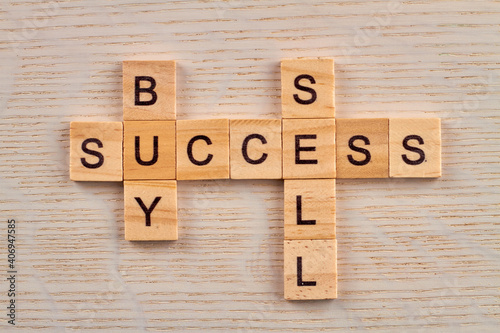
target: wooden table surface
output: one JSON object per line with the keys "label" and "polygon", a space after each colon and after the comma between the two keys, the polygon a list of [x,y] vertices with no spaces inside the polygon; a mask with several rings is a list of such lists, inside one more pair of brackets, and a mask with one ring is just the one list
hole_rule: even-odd
{"label": "wooden table surface", "polygon": [[[500,1],[332,1],[328,0],[186,1],[69,1],[2,0],[0,7],[0,193],[0,277],[0,330],[61,332],[86,331],[290,331],[299,332],[372,329],[385,331],[496,332],[500,324],[500,23]],[[122,121],[121,61],[126,60],[177,59],[178,119],[229,118],[280,118],[280,58],[332,56],[336,62],[336,101],[338,118],[387,117],[438,117],[442,119],[443,177],[437,180],[419,179],[337,180],[337,216],[339,299],[331,301],[290,302],[283,300],[283,181],[179,181],[179,240],[175,242],[125,242],[123,232],[123,187],[121,183],[77,183],[69,180],[69,121]],[[8,325],[7,219],[16,219],[16,326]]]}

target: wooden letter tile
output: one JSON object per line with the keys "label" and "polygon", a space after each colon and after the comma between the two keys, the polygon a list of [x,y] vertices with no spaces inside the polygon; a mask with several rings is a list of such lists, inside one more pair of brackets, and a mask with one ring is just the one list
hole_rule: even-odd
{"label": "wooden letter tile", "polygon": [[177,183],[174,179],[164,181],[124,181],[125,226],[125,239],[133,241],[178,240],[177,211]]}
{"label": "wooden letter tile", "polygon": [[208,120],[181,120],[177,121],[177,180],[183,180],[208,179],[229,179],[229,119],[210,119]]}
{"label": "wooden letter tile", "polygon": [[125,121],[136,120],[175,120],[176,116],[176,86],[175,61],[123,61],[123,118]]}
{"label": "wooden letter tile", "polygon": [[390,169],[390,177],[432,178],[441,176],[441,124],[439,118],[430,118],[410,119],[389,119]]}
{"label": "wooden letter tile", "polygon": [[124,180],[143,180],[148,179],[156,180],[175,179],[176,175],[176,158],[175,154],[176,150],[175,141],[175,121],[125,121],[124,126]]}
{"label": "wooden letter tile", "polygon": [[282,118],[335,118],[334,63],[333,59],[290,59],[281,61],[282,101]]}
{"label": "wooden letter tile", "polygon": [[335,239],[330,240],[285,240],[284,245],[284,289],[285,299],[290,300],[337,299],[337,265],[336,261],[337,253],[337,243]]}
{"label": "wooden letter tile", "polygon": [[389,119],[336,119],[336,137],[337,159],[337,178],[389,178],[389,146],[388,142],[389,132]]}
{"label": "wooden letter tile", "polygon": [[123,177],[122,168],[122,156],[123,124],[120,122],[71,122],[70,127],[70,179],[74,181],[122,181]]}
{"label": "wooden letter tile", "polygon": [[230,158],[231,178],[236,179],[282,179],[282,154],[281,131],[281,120],[276,119],[248,120],[238,119],[230,121]]}
{"label": "wooden letter tile", "polygon": [[335,178],[336,174],[335,163],[335,119],[283,119],[283,179]]}
{"label": "wooden letter tile", "polygon": [[335,194],[335,179],[315,179],[311,180],[284,180],[284,229],[285,239],[303,239],[307,240],[318,239],[332,239],[336,238],[335,221],[335,209],[336,205]]}

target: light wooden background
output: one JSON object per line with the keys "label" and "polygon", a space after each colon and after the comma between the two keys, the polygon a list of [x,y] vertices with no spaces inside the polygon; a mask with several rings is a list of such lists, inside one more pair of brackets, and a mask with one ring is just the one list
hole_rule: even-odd
{"label": "light wooden background", "polygon": [[[302,332],[346,330],[496,332],[500,323],[500,1],[331,1],[327,0],[185,1],[72,1],[1,0],[0,9],[0,259],[0,331],[11,329],[6,323],[6,219],[15,218],[18,225],[17,329],[24,331],[70,332],[75,331],[288,331]],[[77,183],[68,180],[69,122],[76,120],[121,120],[121,61],[127,59],[174,59],[178,61],[178,119],[211,118],[280,118],[280,58],[327,55],[336,59],[337,117],[441,117],[443,128],[443,178],[436,180],[338,180],[339,299],[332,301],[288,302],[282,299],[283,190],[281,181],[185,181],[179,183],[179,242],[132,243],[123,240],[123,189],[121,184]]]}

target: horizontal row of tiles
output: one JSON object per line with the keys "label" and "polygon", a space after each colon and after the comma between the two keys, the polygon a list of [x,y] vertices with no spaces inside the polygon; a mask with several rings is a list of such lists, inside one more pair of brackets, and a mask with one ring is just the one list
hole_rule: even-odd
{"label": "horizontal row of tiles", "polygon": [[254,119],[229,120],[225,119],[162,121],[88,122],[72,122],[70,133],[70,179],[77,181],[106,181],[171,179],[184,180],[213,179],[329,179],[338,178],[441,177],[441,131],[439,118],[384,118],[380,119],[277,119],[260,120]]}

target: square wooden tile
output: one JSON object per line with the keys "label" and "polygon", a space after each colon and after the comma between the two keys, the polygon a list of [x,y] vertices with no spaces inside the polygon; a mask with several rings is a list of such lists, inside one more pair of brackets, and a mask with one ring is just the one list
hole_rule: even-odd
{"label": "square wooden tile", "polygon": [[277,119],[237,119],[230,121],[230,167],[231,171],[230,175],[232,179],[282,179],[282,153],[281,130],[281,120]]}
{"label": "square wooden tile", "polygon": [[282,118],[335,118],[335,98],[334,75],[334,59],[325,59],[285,59],[281,61],[282,109]]}
{"label": "square wooden tile", "polygon": [[145,121],[150,120],[176,120],[176,68],[175,61],[123,61],[123,118],[126,121],[139,120]]}
{"label": "square wooden tile", "polygon": [[292,300],[337,299],[337,241],[333,239],[331,240],[284,240],[284,289],[285,299]]}
{"label": "square wooden tile", "polygon": [[336,122],[337,178],[389,178],[389,146],[388,142],[389,134],[389,121],[387,118],[381,119],[338,119],[337,117]]}
{"label": "square wooden tile", "polygon": [[336,215],[335,179],[313,179],[309,180],[284,180],[284,231],[285,239],[332,239],[336,238]]}
{"label": "square wooden tile", "polygon": [[177,182],[174,180],[167,180],[163,181],[124,181],[125,227],[125,239],[132,241],[145,241],[178,240],[177,205]]}
{"label": "square wooden tile", "polygon": [[390,177],[434,178],[441,177],[441,123],[439,118],[395,118],[389,120],[389,141]]}
{"label": "square wooden tile", "polygon": [[331,179],[336,177],[335,154],[335,119],[283,119],[283,179],[296,179],[327,178]]}
{"label": "square wooden tile", "polygon": [[125,121],[124,126],[124,180],[163,180],[176,178],[176,168],[175,121]]}
{"label": "square wooden tile", "polygon": [[207,120],[181,120],[177,121],[177,180],[183,180],[210,179],[229,179],[229,119],[209,119]]}
{"label": "square wooden tile", "polygon": [[122,181],[123,177],[122,168],[123,123],[119,122],[71,122],[70,127],[70,179],[74,181]]}

